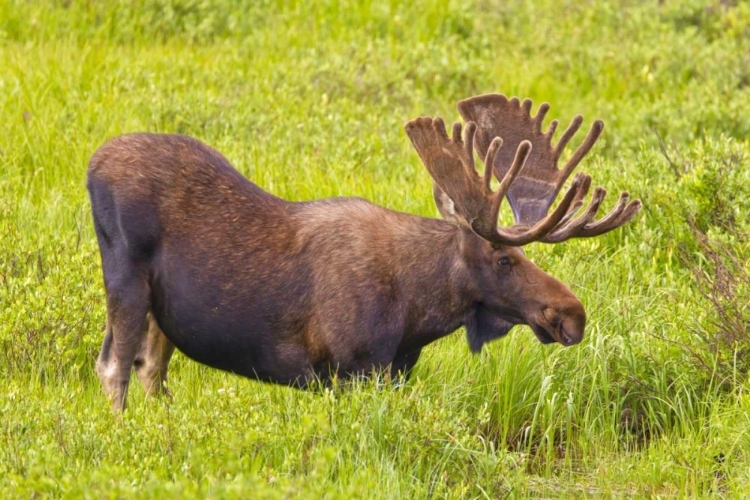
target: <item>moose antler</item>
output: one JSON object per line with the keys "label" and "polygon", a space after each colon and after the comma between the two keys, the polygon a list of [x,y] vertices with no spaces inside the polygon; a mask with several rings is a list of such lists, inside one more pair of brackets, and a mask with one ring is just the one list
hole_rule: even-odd
{"label": "moose antler", "polygon": [[479,236],[495,244],[521,246],[544,237],[555,230],[568,213],[573,202],[581,197],[579,193],[586,184],[584,176],[577,176],[559,206],[549,215],[541,219],[532,228],[501,228],[496,225],[501,201],[508,192],[533,149],[530,141],[522,141],[513,148],[513,159],[508,169],[504,172],[497,191],[493,192],[491,188],[492,176],[498,173],[492,167],[497,164],[498,153],[508,148],[502,148],[503,140],[497,136],[489,142],[485,151],[484,160],[485,169],[482,178],[478,175],[474,161],[474,142],[477,126],[472,122],[467,123],[463,141],[461,136],[462,128],[460,123],[454,123],[451,139],[447,135],[445,125],[441,118],[420,117],[407,123],[405,129],[420,157],[439,189],[453,201],[456,212]]}
{"label": "moose antler", "polygon": [[[552,139],[557,126],[557,119],[551,122],[546,132],[542,132],[543,121],[550,107],[546,102],[539,106],[536,116],[531,116],[532,101],[526,98],[522,103],[516,98],[509,99],[500,94],[487,94],[463,100],[458,103],[458,109],[462,117],[477,124],[476,139],[478,153],[486,154],[493,138],[500,136],[506,146],[494,156],[494,168],[497,176],[507,173],[512,163],[511,150],[525,142],[530,142],[533,147],[527,159],[528,165],[507,191],[506,195],[513,210],[517,224],[532,225],[545,218],[552,203],[569,176],[593,146],[602,132],[604,124],[601,120],[595,121],[585,139],[562,169],[557,168],[558,161],[564,149],[581,126],[583,118],[578,114],[562,135],[556,145],[552,146]],[[575,213],[581,206],[590,186],[591,178],[586,175],[581,189],[564,221],[539,240],[548,243],[560,242],[573,237],[592,237],[608,232],[629,222],[641,208],[641,202],[637,200],[628,203],[629,193],[623,192],[618,202],[611,212],[600,220],[595,221],[596,214],[606,194],[603,188],[597,187],[587,208],[582,215],[574,219]]]}

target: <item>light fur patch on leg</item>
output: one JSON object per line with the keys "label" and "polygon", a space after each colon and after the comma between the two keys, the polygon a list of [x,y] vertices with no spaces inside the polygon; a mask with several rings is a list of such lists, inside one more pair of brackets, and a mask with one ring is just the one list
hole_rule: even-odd
{"label": "light fur patch on leg", "polygon": [[175,348],[171,341],[165,336],[150,311],[148,315],[148,331],[141,344],[134,364],[137,376],[148,396],[171,396],[167,388],[167,372],[169,363]]}
{"label": "light fur patch on leg", "polygon": [[105,336],[101,350],[96,363],[96,371],[106,395],[112,402],[115,409],[122,408],[124,397],[127,392],[128,380],[122,380],[121,374],[117,364],[117,357],[114,351],[114,339],[111,326],[108,321]]}

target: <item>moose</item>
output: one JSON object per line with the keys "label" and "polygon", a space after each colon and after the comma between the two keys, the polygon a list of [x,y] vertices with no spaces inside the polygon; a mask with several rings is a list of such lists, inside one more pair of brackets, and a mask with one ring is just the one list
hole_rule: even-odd
{"label": "moose", "polygon": [[[377,369],[407,376],[426,345],[465,326],[470,350],[478,353],[486,342],[506,335],[515,324],[528,324],[540,342],[570,346],[582,341],[586,319],[584,306],[569,288],[528,261],[520,247],[533,242],[558,243],[574,237],[595,237],[628,223],[642,206],[624,192],[610,214],[595,219],[606,192],[599,186],[581,213],[592,178],[578,172],[555,209],[549,209],[571,174],[602,133],[603,123],[598,120],[562,169],[556,165],[564,149],[583,122],[579,114],[553,146],[556,120],[542,133],[542,124],[550,105],[543,103],[532,118],[532,102],[490,93],[461,101],[457,107],[466,124],[455,123],[449,138],[442,118],[421,117],[406,123],[405,130],[433,180],[433,195],[442,220],[391,211],[359,198],[336,198],[290,203],[263,190],[236,171],[219,152],[193,138],[179,135],[139,133],[116,137],[99,148],[88,163],[87,181],[96,236],[100,250],[107,303],[107,329],[95,369],[115,410],[124,410],[132,368],[149,395],[167,394],[167,367],[175,348],[202,364],[258,380],[306,388],[316,381],[365,375]],[[517,223],[511,227],[497,226],[502,198],[508,199]],[[475,164],[475,148],[485,167],[481,176]]]}

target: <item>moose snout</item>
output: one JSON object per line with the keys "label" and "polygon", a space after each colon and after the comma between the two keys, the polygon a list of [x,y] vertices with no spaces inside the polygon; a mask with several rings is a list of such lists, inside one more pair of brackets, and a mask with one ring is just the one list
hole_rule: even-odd
{"label": "moose snout", "polygon": [[560,330],[559,334],[561,343],[566,346],[571,346],[580,343],[584,335],[585,323],[586,319],[585,314],[582,310],[579,314],[567,316],[563,318],[560,324]]}
{"label": "moose snout", "polygon": [[556,341],[565,346],[571,346],[580,343],[583,338],[584,334],[586,319],[586,314],[583,305],[576,299],[567,304],[562,304],[557,307],[549,307],[544,310],[544,315],[552,327],[552,331],[550,332]]}
{"label": "moose snout", "polygon": [[559,325],[559,342],[566,346],[571,346],[580,343],[584,335],[586,320],[586,315],[585,310],[581,302],[576,299],[560,310],[559,315],[560,320]]}

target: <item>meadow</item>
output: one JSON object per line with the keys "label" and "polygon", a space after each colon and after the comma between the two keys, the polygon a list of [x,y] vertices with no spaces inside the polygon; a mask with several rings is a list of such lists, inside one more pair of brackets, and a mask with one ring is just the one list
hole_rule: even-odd
{"label": "meadow", "polygon": [[[741,497],[750,491],[750,141],[750,5],[732,1],[437,0],[433,2],[326,0],[322,2],[198,0],[37,1],[0,0],[0,498],[400,498]],[[538,265],[571,286],[586,306],[589,319],[584,343],[572,348],[541,345],[524,326],[472,356],[462,330],[426,348],[410,382],[398,386],[376,378],[345,390],[301,391],[259,383],[204,367],[178,354],[172,360],[169,385],[175,400],[147,399],[137,382],[130,386],[130,407],[121,418],[111,412],[93,368],[106,324],[104,290],[85,184],[87,160],[107,138],[133,131],[172,132],[193,135],[221,151],[242,173],[267,190],[290,201],[356,195],[395,210],[436,218],[430,179],[403,130],[404,122],[423,114],[457,121],[456,101],[490,91],[551,103],[550,117],[566,123],[577,113],[606,122],[604,134],[580,168],[609,190],[606,211],[624,188],[643,201],[644,209],[630,225],[605,236],[553,245],[531,244],[525,251]]]}

